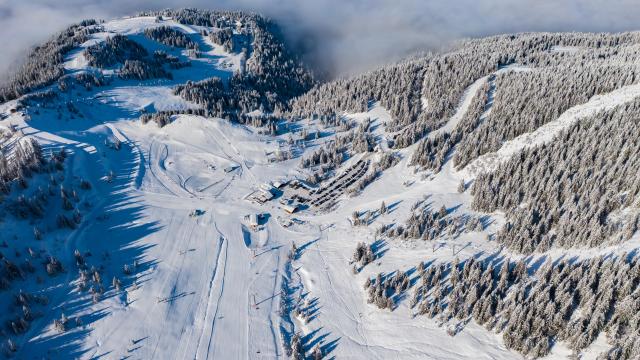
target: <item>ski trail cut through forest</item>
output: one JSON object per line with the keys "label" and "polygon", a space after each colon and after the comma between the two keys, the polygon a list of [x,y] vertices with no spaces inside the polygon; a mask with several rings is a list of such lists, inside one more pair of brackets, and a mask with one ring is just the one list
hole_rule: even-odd
{"label": "ski trail cut through forest", "polygon": [[[495,79],[499,74],[512,71],[529,71],[528,67],[517,65],[511,65],[502,68],[476,80],[464,90],[463,94],[459,102],[455,113],[448,121],[445,125],[433,131],[429,134],[429,138],[434,138],[443,133],[451,133],[457,126],[462,119],[463,119],[482,85],[488,81],[492,84],[490,91],[488,104],[492,104],[495,90]],[[490,105],[482,116],[486,117],[490,110]]]}
{"label": "ski trail cut through forest", "polygon": [[429,136],[430,138],[434,138],[442,133],[452,132],[458,124],[463,118],[468,111],[468,109],[478,91],[491,75],[489,75],[478,79],[468,87],[466,88],[460,101],[457,109],[455,113],[448,121],[445,125],[430,133]]}
{"label": "ski trail cut through forest", "polygon": [[567,129],[577,122],[594,115],[601,111],[608,111],[618,106],[632,101],[640,95],[640,84],[636,84],[626,86],[606,94],[593,96],[588,102],[575,106],[566,111],[557,119],[544,125],[532,132],[523,134],[511,140],[505,142],[500,149],[496,152],[485,154],[475,160],[462,170],[465,178],[475,178],[479,173],[484,172],[493,171],[502,163],[510,159],[513,155],[526,148],[538,146],[551,141],[561,132]]}

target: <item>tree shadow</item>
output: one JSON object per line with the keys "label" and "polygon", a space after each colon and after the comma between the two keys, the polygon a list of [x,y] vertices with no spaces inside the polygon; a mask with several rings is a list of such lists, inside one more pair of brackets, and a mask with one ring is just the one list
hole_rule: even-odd
{"label": "tree shadow", "polygon": [[394,212],[402,202],[404,200],[399,200],[392,203],[387,206],[387,214],[390,214]]}
{"label": "tree shadow", "polygon": [[301,337],[301,343],[306,351],[309,352],[313,351],[315,347],[319,347],[322,354],[322,358],[326,358],[337,348],[340,338],[326,342],[328,338],[331,334],[330,332],[321,333],[322,327],[321,327],[312,331],[308,334]]}
{"label": "tree shadow", "polygon": [[374,260],[377,260],[383,257],[384,254],[389,250],[387,245],[388,245],[386,241],[382,239],[377,239],[379,240],[374,241],[370,246],[374,256]]}
{"label": "tree shadow", "polygon": [[310,246],[316,243],[320,240],[320,238],[316,238],[305,243],[299,247],[298,247],[295,255],[296,255],[294,260],[295,260],[299,259]]}
{"label": "tree shadow", "polygon": [[[135,173],[139,163],[131,143],[125,143],[117,153],[111,154],[115,160],[110,164],[115,176],[110,183],[104,180],[105,168],[100,154],[104,151],[116,151],[105,149],[104,140],[108,136],[103,134],[85,134],[81,132],[65,133],[61,136],[78,143],[66,145],[74,157],[79,157],[86,169],[80,169],[92,185],[89,197],[92,205],[76,230],[66,232],[65,244],[56,254],[64,264],[67,273],[45,279],[47,287],[43,292],[50,300],[48,307],[51,313],[33,321],[29,330],[20,338],[16,358],[37,358],[41,357],[76,358],[85,356],[96,349],[83,341],[91,334],[92,325],[110,314],[110,310],[101,302],[119,295],[111,283],[112,278],[120,279],[122,288],[126,289],[138,284],[137,278],[141,274],[147,274],[157,264],[157,260],[149,257],[148,252],[155,245],[143,242],[143,238],[162,229],[162,225],[157,221],[148,221],[145,211],[146,206],[135,192]],[[94,268],[99,271],[101,280],[92,283],[91,287],[105,289],[97,298],[101,301],[94,303],[91,292],[77,288],[77,269],[73,256],[74,249],[78,249],[84,254],[93,254],[84,258],[86,269]],[[70,321],[70,326],[63,333],[53,330],[52,319],[61,317],[63,312]],[[92,144],[98,151],[88,152],[80,148],[81,144]],[[108,356],[107,352],[95,358]],[[78,319],[77,324],[70,319]],[[130,271],[124,271],[128,266]]]}
{"label": "tree shadow", "polygon": [[[322,354],[326,357],[332,353],[337,347],[341,338],[340,337],[334,340],[333,340],[328,343],[322,345],[321,348]],[[333,359],[336,357],[332,357],[329,359]]]}

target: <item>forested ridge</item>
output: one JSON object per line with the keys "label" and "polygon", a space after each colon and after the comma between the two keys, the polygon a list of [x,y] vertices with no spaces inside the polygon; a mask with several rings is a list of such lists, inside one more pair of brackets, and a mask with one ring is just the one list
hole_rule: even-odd
{"label": "forested ridge", "polygon": [[33,48],[15,74],[11,75],[8,82],[0,87],[0,101],[4,102],[15,99],[32,91],[54,83],[57,79],[64,75],[63,63],[65,55],[74,48],[86,41],[91,33],[99,31],[95,20],[86,20],[78,24],[70,26],[44,43]]}

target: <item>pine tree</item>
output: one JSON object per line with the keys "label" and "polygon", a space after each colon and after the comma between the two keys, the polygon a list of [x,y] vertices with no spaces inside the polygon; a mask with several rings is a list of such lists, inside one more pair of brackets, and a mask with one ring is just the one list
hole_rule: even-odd
{"label": "pine tree", "polygon": [[385,203],[384,200],[381,204],[380,208],[379,210],[380,214],[386,214],[387,212],[387,208]]}

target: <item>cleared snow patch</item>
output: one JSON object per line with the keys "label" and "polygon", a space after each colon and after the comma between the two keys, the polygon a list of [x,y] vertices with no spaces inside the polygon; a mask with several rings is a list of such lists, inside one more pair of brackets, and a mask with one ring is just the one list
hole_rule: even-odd
{"label": "cleared snow patch", "polygon": [[131,17],[113,20],[103,24],[104,30],[107,32],[111,32],[120,34],[125,35],[129,35],[143,32],[145,29],[162,25],[157,23],[155,17],[147,16],[149,17]]}
{"label": "cleared snow patch", "polygon": [[191,108],[197,108],[198,106],[188,102],[179,96],[173,94],[171,87],[167,86],[123,86],[100,92],[95,97],[104,102],[115,104],[116,106],[128,109],[145,110],[152,112],[154,111],[177,110],[183,110]]}

